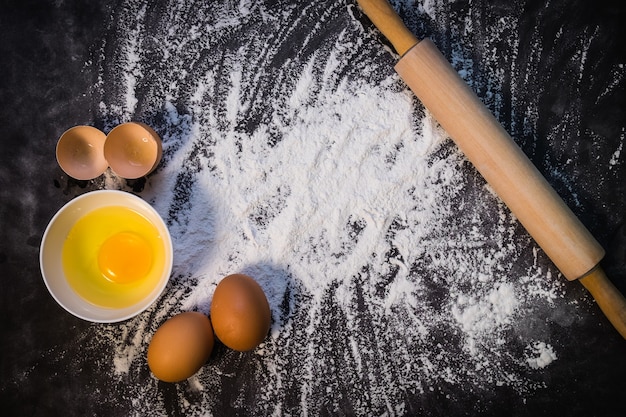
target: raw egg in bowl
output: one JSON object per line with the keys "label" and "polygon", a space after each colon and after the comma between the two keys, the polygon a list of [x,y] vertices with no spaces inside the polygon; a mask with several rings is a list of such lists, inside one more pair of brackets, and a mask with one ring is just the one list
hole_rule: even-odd
{"label": "raw egg in bowl", "polygon": [[128,192],[113,190],[101,190],[86,193],[68,202],[55,214],[44,232],[40,248],[40,268],[46,286],[53,297],[65,310],[78,317],[93,322],[117,322],[133,317],[148,308],[162,293],[170,277],[173,261],[173,247],[168,229],[157,211],[144,200]]}

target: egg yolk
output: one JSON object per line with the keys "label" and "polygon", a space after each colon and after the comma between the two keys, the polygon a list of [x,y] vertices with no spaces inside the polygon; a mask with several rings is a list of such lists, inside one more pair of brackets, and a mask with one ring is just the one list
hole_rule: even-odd
{"label": "egg yolk", "polygon": [[114,283],[124,284],[136,281],[141,279],[148,275],[152,266],[153,260],[153,255],[149,244],[143,237],[131,232],[120,232],[110,237],[104,241],[98,253],[98,267],[103,276]]}

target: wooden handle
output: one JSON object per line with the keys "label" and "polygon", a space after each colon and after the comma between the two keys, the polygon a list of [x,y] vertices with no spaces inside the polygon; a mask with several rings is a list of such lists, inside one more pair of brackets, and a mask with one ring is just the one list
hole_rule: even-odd
{"label": "wooden handle", "polygon": [[386,0],[357,0],[357,2],[364,12],[372,22],[392,44],[397,53],[402,56],[411,48],[420,41],[413,33],[408,30],[399,16]]}
{"label": "wooden handle", "polygon": [[585,288],[589,291],[596,301],[598,305],[608,319],[623,337],[626,339],[626,299],[622,293],[616,288],[606,276],[602,268],[598,267],[585,276],[579,279]]}

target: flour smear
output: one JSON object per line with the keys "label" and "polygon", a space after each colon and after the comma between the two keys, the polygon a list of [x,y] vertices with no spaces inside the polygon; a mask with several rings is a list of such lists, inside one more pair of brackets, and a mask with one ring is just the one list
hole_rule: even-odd
{"label": "flour smear", "polygon": [[[486,398],[503,386],[523,397],[545,386],[539,373],[559,357],[543,327],[531,325],[539,305],[544,311],[565,305],[564,284],[527,235],[392,70],[394,58],[371,30],[357,20],[358,9],[344,4],[271,6],[258,2],[171,2],[165,10],[153,10],[146,2],[130,1],[113,14],[109,30],[119,32],[119,42],[102,46],[101,77],[95,88],[102,97],[100,112],[109,129],[121,121],[138,120],[151,124],[164,140],[164,161],[149,178],[140,195],[152,204],[167,222],[173,239],[175,260],[171,281],[161,299],[146,313],[124,323],[92,327],[93,351],[109,349],[112,355],[109,372],[112,384],[124,384],[137,415],[166,415],[169,401],[188,416],[221,414],[227,395],[232,408],[249,415],[316,415],[320,409],[337,410],[347,405],[357,415],[402,415],[408,411],[407,398],[454,399],[454,391]],[[220,349],[193,379],[166,390],[153,378],[146,385],[145,349],[158,325],[180,311],[197,310],[208,314],[213,290],[222,277],[239,271],[253,276],[266,291],[274,319],[268,339],[254,352],[243,354]],[[459,50],[452,61],[465,77],[471,77],[472,61]],[[105,188],[130,189],[127,183],[109,174]],[[436,20],[438,2],[421,5],[425,14]],[[511,20],[489,36],[505,41]],[[497,79],[488,92],[498,92]]]}

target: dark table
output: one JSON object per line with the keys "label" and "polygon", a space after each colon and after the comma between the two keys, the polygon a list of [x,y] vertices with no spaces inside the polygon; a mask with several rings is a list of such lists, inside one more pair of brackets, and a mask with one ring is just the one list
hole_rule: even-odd
{"label": "dark table", "polygon": [[[1,193],[0,286],[0,410],[11,416],[248,415],[405,415],[622,416],[626,369],[626,345],[579,283],[566,281],[430,118],[392,69],[397,57],[352,1],[291,2],[85,1],[25,1],[3,1],[0,10]],[[395,2],[394,7],[418,37],[431,37],[607,252],[602,265],[617,288],[626,293],[626,156],[624,4],[605,1],[435,1]],[[176,263],[166,291],[148,311],[119,324],[94,324],[75,318],[55,303],[43,283],[38,266],[39,243],[47,223],[63,204],[80,194],[107,187],[137,194],[155,206],[172,230]],[[266,289],[274,320],[267,341],[253,352],[237,353],[217,344],[209,361],[192,379],[178,384],[161,383],[151,376],[144,357],[151,336],[163,321],[182,310],[208,311],[212,290],[223,274],[246,271]],[[140,180],[122,180],[110,172],[90,182],[68,178],[55,163],[56,138],[71,125],[88,124],[106,131],[129,119],[146,122],[162,136],[165,156],[157,171]]]}

